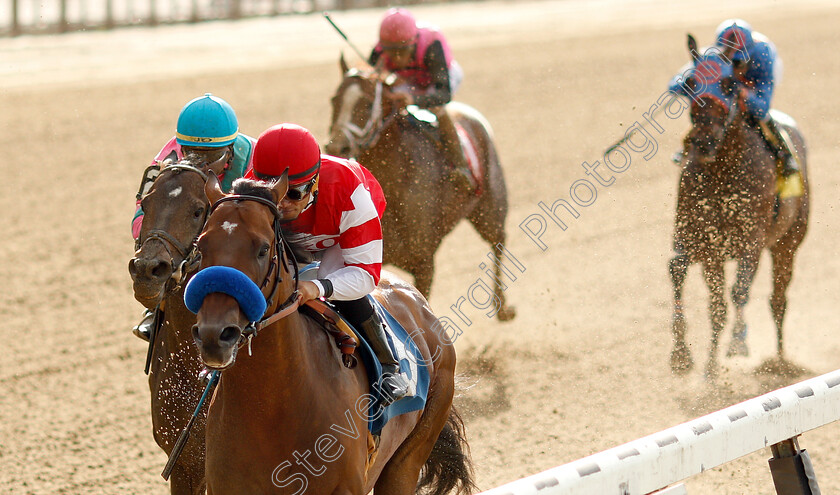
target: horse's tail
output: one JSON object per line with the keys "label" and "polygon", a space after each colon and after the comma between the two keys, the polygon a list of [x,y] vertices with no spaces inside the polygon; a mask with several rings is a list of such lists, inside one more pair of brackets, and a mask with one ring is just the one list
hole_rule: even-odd
{"label": "horse's tail", "polygon": [[416,494],[433,495],[442,495],[450,493],[454,490],[456,495],[469,494],[477,491],[473,476],[473,469],[469,454],[469,447],[466,440],[464,423],[454,406],[451,406],[447,421],[436,442],[429,457],[424,465],[422,474],[417,486]]}

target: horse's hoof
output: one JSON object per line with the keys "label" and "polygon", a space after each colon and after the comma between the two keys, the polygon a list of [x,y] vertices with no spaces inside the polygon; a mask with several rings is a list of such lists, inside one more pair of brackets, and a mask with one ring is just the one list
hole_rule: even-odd
{"label": "horse's hoof", "polygon": [[671,354],[670,363],[671,369],[674,374],[683,375],[692,369],[693,365],[693,361],[689,349],[683,345],[682,346],[678,346],[673,349]]}
{"label": "horse's hoof", "polygon": [[704,371],[703,377],[705,381],[709,383],[713,383],[718,379],[719,373],[718,366],[716,360],[710,360],[707,365]]}
{"label": "horse's hoof", "polygon": [[780,356],[777,356],[763,361],[756,369],[757,374],[781,376],[781,377],[794,378],[811,374],[808,370],[792,362],[787,360]]}
{"label": "horse's hoof", "polygon": [[742,321],[736,323],[732,333],[732,339],[727,350],[726,357],[740,356],[749,356],[749,350],[746,343],[747,331],[747,325]]}
{"label": "horse's hoof", "polygon": [[516,315],[516,310],[514,306],[505,306],[497,312],[497,318],[501,321],[509,321],[513,319]]}
{"label": "horse's hoof", "polygon": [[740,356],[749,356],[749,350],[744,336],[733,336],[733,338],[730,342],[726,355],[727,357]]}

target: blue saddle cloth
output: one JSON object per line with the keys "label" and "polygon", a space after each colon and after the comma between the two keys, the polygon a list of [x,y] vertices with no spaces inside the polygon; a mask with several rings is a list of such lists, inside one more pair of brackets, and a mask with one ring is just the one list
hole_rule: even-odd
{"label": "blue saddle cloth", "polygon": [[[386,336],[389,345],[399,359],[401,371],[409,381],[409,395],[382,409],[380,389],[376,385],[381,379],[382,367],[362,333],[354,328],[359,340],[358,350],[368,375],[370,388],[369,392],[373,398],[368,415],[370,432],[377,435],[392,417],[402,414],[423,409],[426,402],[430,377],[425,361],[417,346],[400,323],[372,296],[367,295],[380,318],[386,325]],[[313,262],[300,269],[299,276],[300,280],[308,280],[316,276],[319,263]],[[347,321],[348,325],[353,326]]]}
{"label": "blue saddle cloth", "polygon": [[386,337],[392,350],[399,360],[401,372],[404,373],[409,382],[409,395],[391,404],[383,410],[380,404],[381,395],[377,384],[382,376],[382,367],[362,333],[357,331],[360,342],[358,348],[360,355],[368,373],[371,394],[375,400],[368,413],[369,421],[369,430],[374,434],[378,434],[390,419],[401,414],[423,409],[426,402],[430,378],[428,370],[420,350],[400,323],[378,302],[372,296],[368,295],[381,320],[386,324]]}

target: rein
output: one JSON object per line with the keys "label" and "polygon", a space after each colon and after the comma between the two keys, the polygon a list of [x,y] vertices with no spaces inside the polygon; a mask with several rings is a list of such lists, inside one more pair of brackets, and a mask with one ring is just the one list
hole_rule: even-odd
{"label": "rein", "polygon": [[[270,294],[266,297],[268,312],[269,312],[282,279],[280,268],[280,262],[287,266],[290,260],[294,270],[294,276],[295,288],[283,303],[273,310],[271,314],[258,322],[252,322],[241,332],[239,347],[247,343],[250,356],[251,341],[260,331],[295,312],[299,305],[298,281],[299,275],[298,268],[294,252],[284,238],[280,226],[280,214],[276,204],[262,197],[247,195],[229,195],[218,200],[211,206],[210,213],[223,203],[231,201],[254,201],[260,203],[269,208],[274,217],[273,225],[275,238],[274,254],[272,257],[272,261],[265,278],[260,286],[261,290],[265,288],[274,274],[274,282]],[[282,253],[279,260],[278,253]]]}
{"label": "rein", "polygon": [[386,129],[397,116],[397,112],[393,111],[385,116],[383,112],[383,102],[384,84],[382,80],[377,80],[375,87],[374,95],[371,113],[363,129],[352,122],[347,122],[342,125],[342,132],[348,140],[354,150],[358,153],[369,148],[375,144],[384,129]]}

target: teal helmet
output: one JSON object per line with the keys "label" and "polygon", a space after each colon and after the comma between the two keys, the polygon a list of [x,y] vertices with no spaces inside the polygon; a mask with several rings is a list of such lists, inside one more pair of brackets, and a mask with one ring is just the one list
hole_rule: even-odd
{"label": "teal helmet", "polygon": [[199,147],[223,147],[232,144],[238,135],[238,120],[232,107],[225,100],[207,93],[205,95],[194,99],[187,103],[180,112],[177,122],[176,135],[176,140],[179,145]]}

